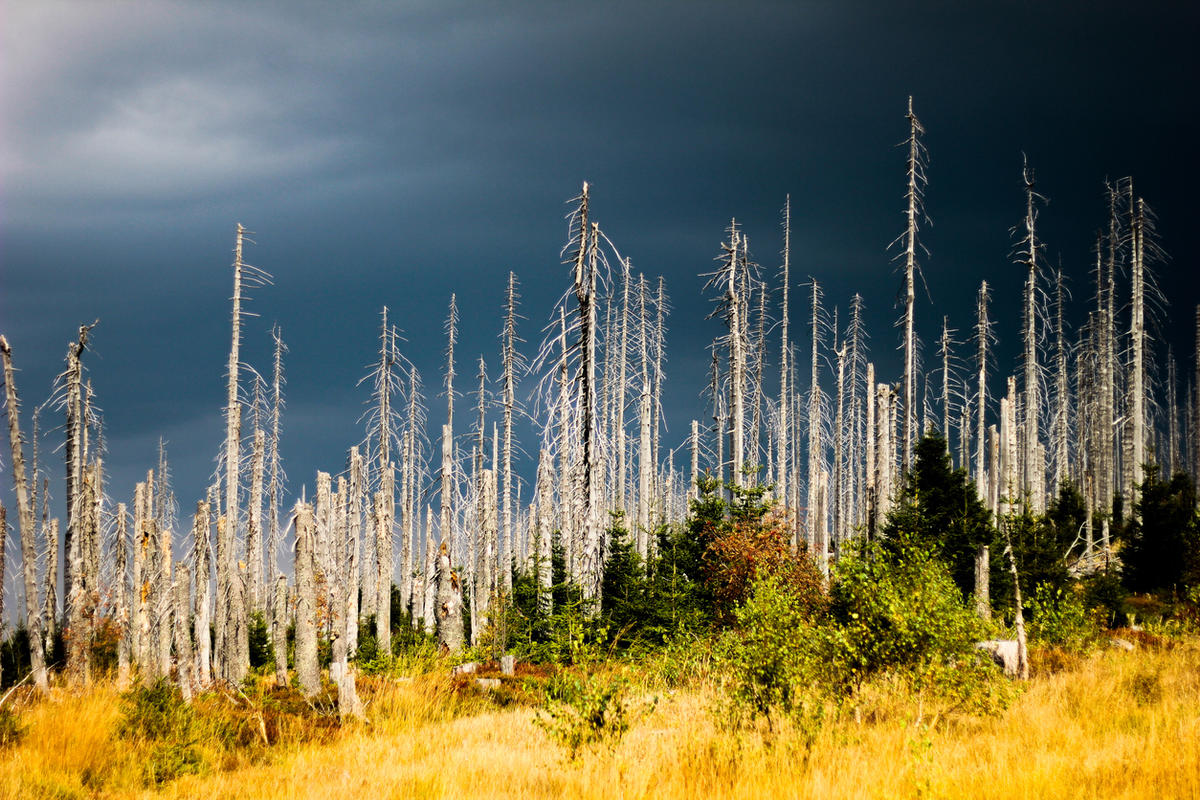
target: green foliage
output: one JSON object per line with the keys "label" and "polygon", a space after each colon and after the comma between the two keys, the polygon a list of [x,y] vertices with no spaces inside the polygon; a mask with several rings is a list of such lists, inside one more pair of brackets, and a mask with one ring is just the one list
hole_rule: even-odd
{"label": "green foliage", "polygon": [[905,480],[900,501],[888,517],[883,534],[887,547],[898,551],[910,547],[936,554],[946,565],[952,578],[963,594],[974,592],[975,555],[979,546],[988,544],[995,551],[996,536],[990,513],[983,505],[965,470],[952,470],[945,440],[939,434],[930,434],[920,440],[915,447],[913,465]]}
{"label": "green foliage", "polygon": [[986,627],[964,603],[963,594],[943,563],[923,550],[893,543],[886,549],[869,545],[860,552],[847,554],[837,563],[830,591],[830,614],[834,624],[825,637],[827,680],[845,692],[855,691],[868,676],[887,671],[903,673],[918,689],[935,688],[953,675],[954,670],[974,661],[974,643],[986,637]]}
{"label": "green foliage", "polygon": [[728,657],[732,680],[731,693],[735,714],[743,712],[752,718],[763,717],[771,724],[775,716],[811,713],[813,709],[807,690],[812,677],[816,654],[813,645],[816,634],[811,623],[812,610],[804,596],[794,590],[778,575],[766,574],[753,581],[749,597],[736,611],[737,634],[728,646]]}
{"label": "green foliage", "polygon": [[19,715],[11,709],[0,706],[0,749],[15,745],[22,739],[26,731],[26,727],[22,722]]}
{"label": "green foliage", "polygon": [[249,644],[249,657],[251,668],[255,669],[274,664],[274,658],[268,623],[263,613],[255,610],[250,616],[248,632]]}
{"label": "green foliage", "polygon": [[1128,617],[1127,599],[1128,593],[1117,574],[1112,571],[1104,571],[1089,576],[1083,580],[1083,601],[1086,608],[1099,614],[1102,622],[1111,628],[1125,625]]}
{"label": "green foliage", "polygon": [[644,565],[630,533],[623,525],[623,514],[616,513],[608,532],[609,552],[605,564],[601,588],[601,604],[602,614],[609,627],[617,631],[627,631],[636,627],[654,612],[648,601]]}
{"label": "green foliage", "polygon": [[1030,604],[1031,620],[1029,632],[1033,640],[1076,653],[1083,653],[1095,643],[1098,631],[1094,616],[1088,612],[1082,595],[1073,587],[1063,588],[1044,583],[1038,585]]}
{"label": "green foliage", "polygon": [[164,677],[151,685],[136,688],[121,696],[121,714],[117,729],[118,736],[124,739],[137,740],[151,744],[149,755],[143,765],[143,775],[147,785],[160,785],[185,774],[200,772],[204,767],[204,759],[199,746],[200,728],[193,708],[183,700],[177,687]]}
{"label": "green foliage", "polygon": [[0,689],[14,685],[26,677],[31,671],[27,628],[22,623],[8,639],[0,640]]}
{"label": "green foliage", "polygon": [[1139,488],[1134,519],[1123,533],[1123,544],[1120,554],[1124,565],[1123,578],[1126,586],[1133,592],[1163,591],[1180,595],[1185,594],[1188,587],[1200,585],[1200,524],[1196,512],[1196,490],[1191,480],[1185,473],[1178,473],[1168,481],[1160,480],[1156,466],[1147,466],[1145,479]]}
{"label": "green foliage", "polygon": [[582,749],[598,746],[614,749],[636,720],[653,711],[654,701],[640,709],[633,709],[627,699],[628,685],[622,679],[604,680],[590,675],[586,680],[559,681],[554,685],[553,698],[533,720],[555,742],[565,749],[571,759],[575,759]]}

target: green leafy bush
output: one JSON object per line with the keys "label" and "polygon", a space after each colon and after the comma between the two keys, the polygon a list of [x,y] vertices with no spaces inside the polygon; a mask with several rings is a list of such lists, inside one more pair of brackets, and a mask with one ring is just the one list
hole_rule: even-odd
{"label": "green leafy bush", "polygon": [[0,748],[12,746],[18,743],[25,733],[25,727],[22,723],[18,714],[8,708],[0,707]]}
{"label": "green leafy bush", "polygon": [[847,692],[857,689],[865,678],[882,671],[904,671],[919,688],[942,675],[941,665],[974,660],[974,643],[987,636],[986,626],[964,603],[963,596],[946,567],[938,559],[916,548],[893,542],[886,553],[876,546],[848,555],[838,562],[830,592],[834,634],[827,637],[830,678]]}
{"label": "green leafy bush", "polygon": [[1094,643],[1098,632],[1096,623],[1085,607],[1083,599],[1073,588],[1064,589],[1043,583],[1038,585],[1030,602],[1031,619],[1030,634],[1035,641],[1078,653],[1085,651]]}
{"label": "green leafy bush", "polygon": [[560,680],[554,684],[549,694],[551,699],[542,712],[535,717],[535,723],[544,730],[551,739],[566,749],[571,759],[575,758],[583,748],[595,746],[615,747],[637,719],[653,710],[653,704],[635,711],[627,700],[628,684],[621,679],[606,681],[591,675],[585,680]]}
{"label": "green leafy bush", "polygon": [[735,716],[764,717],[772,726],[774,717],[807,710],[807,684],[811,681],[816,654],[812,641],[818,635],[811,624],[809,610],[802,596],[793,590],[777,575],[767,574],[753,581],[748,599],[736,610],[737,634],[731,634],[726,647],[732,681],[731,696]]}
{"label": "green leafy bush", "polygon": [[160,785],[185,774],[201,772],[205,765],[200,746],[200,727],[193,708],[184,702],[177,687],[166,679],[160,679],[152,685],[133,689],[121,697],[121,714],[117,728],[118,736],[125,739],[141,741],[150,745],[149,754],[143,765],[144,780],[149,785]]}

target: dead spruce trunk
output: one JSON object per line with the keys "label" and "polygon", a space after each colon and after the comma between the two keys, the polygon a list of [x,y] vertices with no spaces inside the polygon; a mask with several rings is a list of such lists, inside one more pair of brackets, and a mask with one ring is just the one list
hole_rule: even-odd
{"label": "dead spruce trunk", "polygon": [[304,503],[298,503],[294,513],[294,526],[296,538],[295,572],[296,576],[297,600],[295,639],[295,661],[298,680],[302,693],[307,697],[315,696],[320,690],[320,677],[317,656],[317,596],[315,552],[316,525],[311,506]]}
{"label": "dead spruce trunk", "polygon": [[[37,557],[34,500],[31,495],[22,448],[22,438],[19,422],[19,408],[10,346],[5,337],[0,334],[0,354],[3,360],[3,372],[9,437],[12,456],[12,472],[17,503],[21,546],[24,599],[23,616],[28,636],[32,672],[35,684],[39,691],[47,691],[48,684],[41,629],[37,587]],[[0,538],[7,538],[6,528],[0,523]],[[0,585],[3,578],[3,556],[0,556]],[[0,600],[0,620],[3,620],[2,598]],[[36,485],[36,474],[32,480]]]}

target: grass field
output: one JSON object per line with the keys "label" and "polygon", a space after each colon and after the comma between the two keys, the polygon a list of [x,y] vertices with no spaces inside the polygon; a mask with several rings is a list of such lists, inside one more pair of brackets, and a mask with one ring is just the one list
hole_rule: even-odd
{"label": "grass field", "polygon": [[[647,674],[630,673],[632,704],[657,696],[653,710],[639,718],[616,746],[585,749],[573,760],[535,722],[536,708],[518,701],[502,708],[484,694],[464,690],[441,670],[399,679],[363,679],[370,721],[339,727],[310,708],[307,723],[285,727],[288,717],[251,698],[201,700],[196,720],[186,734],[197,771],[157,785],[146,780],[146,764],[159,756],[136,733],[118,736],[123,704],[115,687],[101,684],[82,694],[56,688],[49,699],[17,701],[21,739],[0,751],[0,797],[11,798],[130,797],[264,798],[820,798],[926,797],[947,798],[1200,798],[1200,640],[1186,639],[1124,650],[1107,649],[1084,659],[1041,657],[1043,667],[1004,715],[982,719],[947,714],[884,688],[857,711],[845,711],[819,728],[736,729],[725,721],[717,688],[701,680],[681,689],[656,689]],[[204,721],[225,714],[219,731]]]}

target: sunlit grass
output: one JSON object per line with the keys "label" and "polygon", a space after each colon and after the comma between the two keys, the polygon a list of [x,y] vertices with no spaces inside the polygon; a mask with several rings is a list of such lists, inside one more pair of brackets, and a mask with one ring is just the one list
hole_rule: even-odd
{"label": "sunlit grass", "polygon": [[[1106,650],[1056,673],[1039,675],[1004,715],[985,719],[946,715],[882,688],[856,714],[847,710],[810,737],[796,727],[736,731],[720,712],[720,695],[709,686],[653,691],[660,698],[653,713],[638,722],[614,749],[585,750],[572,761],[534,723],[535,709],[520,705],[502,709],[473,693],[461,693],[443,672],[400,680],[363,679],[369,719],[312,742],[296,738],[255,757],[235,757],[157,788],[143,786],[139,745],[114,737],[119,711],[116,690],[102,685],[78,696],[62,689],[20,711],[27,729],[23,741],[0,754],[0,795],[6,798],[76,797],[371,798],[811,798],[926,797],[963,798],[1092,798],[1200,797],[1200,644],[1193,638],[1163,649]],[[209,758],[222,752],[215,742],[200,743]]]}

